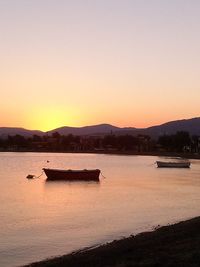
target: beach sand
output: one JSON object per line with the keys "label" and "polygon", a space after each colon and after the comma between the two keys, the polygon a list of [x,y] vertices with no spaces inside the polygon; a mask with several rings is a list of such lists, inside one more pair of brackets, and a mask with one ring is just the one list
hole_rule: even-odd
{"label": "beach sand", "polygon": [[107,266],[116,267],[129,267],[133,266],[144,267],[150,266],[155,267],[200,267],[200,217],[199,217],[172,225],[160,227],[153,231],[143,233],[120,240],[116,240],[96,248],[81,251],[51,259],[27,265],[25,266],[38,267],[48,266],[63,267],[109,267]]}

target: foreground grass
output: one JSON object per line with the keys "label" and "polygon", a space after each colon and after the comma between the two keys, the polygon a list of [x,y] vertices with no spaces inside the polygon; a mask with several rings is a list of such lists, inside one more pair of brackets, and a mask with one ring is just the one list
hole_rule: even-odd
{"label": "foreground grass", "polygon": [[200,267],[200,217],[169,226],[162,227],[152,232],[143,233],[120,240],[112,242],[90,250],[75,253],[40,262],[27,265],[27,267],[96,267],[151,267],[196,267]]}

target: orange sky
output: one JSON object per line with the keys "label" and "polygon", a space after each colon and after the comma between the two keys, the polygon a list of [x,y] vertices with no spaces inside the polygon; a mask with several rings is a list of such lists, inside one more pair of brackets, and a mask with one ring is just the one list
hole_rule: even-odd
{"label": "orange sky", "polygon": [[0,67],[1,71],[0,84],[1,91],[0,120],[0,126],[11,126],[32,129],[48,130],[65,125],[72,126],[81,126],[102,123],[108,123],[119,126],[145,127],[166,122],[172,120],[195,117],[199,116],[200,83],[199,79],[200,59],[199,49],[200,45],[199,29],[200,25],[200,3],[196,1],[159,1],[155,0],[145,1],[122,1],[118,0],[100,1],[42,1],[8,0],[1,4],[0,13],[1,48],[0,53]]}

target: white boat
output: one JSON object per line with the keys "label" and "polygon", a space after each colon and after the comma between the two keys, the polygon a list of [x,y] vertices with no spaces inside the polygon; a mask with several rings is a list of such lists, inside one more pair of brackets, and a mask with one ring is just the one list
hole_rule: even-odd
{"label": "white boat", "polygon": [[156,161],[158,169],[159,168],[190,168],[190,164],[192,164],[188,161],[182,162],[184,161],[180,162],[168,162],[160,161]]}

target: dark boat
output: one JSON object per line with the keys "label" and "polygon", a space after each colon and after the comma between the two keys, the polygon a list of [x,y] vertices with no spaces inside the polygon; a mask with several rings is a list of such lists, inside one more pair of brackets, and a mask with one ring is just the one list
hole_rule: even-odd
{"label": "dark boat", "polygon": [[157,165],[157,167],[162,168],[188,168],[190,167],[190,163],[189,161],[183,162],[168,162],[156,161]]}
{"label": "dark boat", "polygon": [[81,170],[65,170],[55,169],[43,168],[44,171],[47,177],[47,180],[58,180],[77,181],[99,181],[100,170],[99,169],[89,170],[85,169]]}

